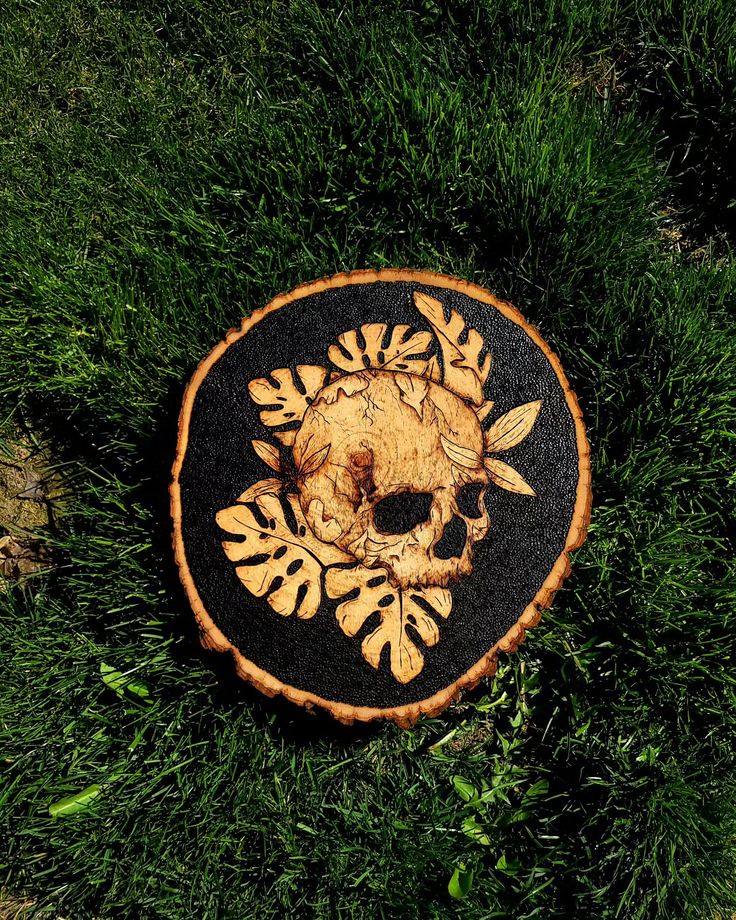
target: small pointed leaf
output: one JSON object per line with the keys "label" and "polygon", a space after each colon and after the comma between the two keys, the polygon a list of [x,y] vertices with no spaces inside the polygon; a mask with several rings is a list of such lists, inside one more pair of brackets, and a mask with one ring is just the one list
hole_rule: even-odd
{"label": "small pointed leaf", "polygon": [[506,413],[496,420],[489,430],[485,433],[484,444],[486,452],[495,453],[508,450],[519,444],[530,432],[537,418],[542,405],[541,399],[518,406]]}
{"label": "small pointed leaf", "polygon": [[328,444],[324,446],[308,455],[301,463],[298,468],[299,476],[304,477],[308,476],[317,471],[325,461],[329,452],[331,444]]}
{"label": "small pointed leaf", "polygon": [[536,492],[517,471],[507,464],[502,461],[486,457],[484,460],[484,464],[492,481],[501,488],[519,494],[535,496]]}
{"label": "small pointed leaf", "polygon": [[252,440],[252,446],[255,452],[259,457],[265,463],[272,469],[277,472],[281,472],[281,466],[280,453],[276,447],[264,441],[258,440]]}
{"label": "small pointed leaf", "polygon": [[444,435],[440,435],[441,442],[445,453],[452,462],[462,467],[469,469],[476,469],[480,467],[481,463],[481,457],[477,452],[469,448],[458,445],[448,439]]}
{"label": "small pointed leaf", "polygon": [[464,834],[483,846],[491,846],[491,841],[482,824],[473,816],[469,816],[463,821],[462,828]]}
{"label": "small pointed leaf", "polygon": [[494,401],[490,400],[486,400],[479,406],[475,407],[475,411],[479,422],[483,422],[495,405]]}

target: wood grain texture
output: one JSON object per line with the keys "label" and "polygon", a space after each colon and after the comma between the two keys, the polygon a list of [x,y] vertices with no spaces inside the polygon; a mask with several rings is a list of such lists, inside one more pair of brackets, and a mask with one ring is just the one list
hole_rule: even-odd
{"label": "wood grain texture", "polygon": [[[556,356],[515,308],[471,283],[439,274],[408,270],[371,270],[338,275],[307,284],[279,297],[247,318],[220,343],[198,367],[185,392],[180,419],[178,444],[170,491],[174,533],[174,551],[181,579],[203,633],[204,646],[232,653],[239,674],[269,696],[280,693],[299,705],[322,707],[343,722],[389,719],[408,727],[423,714],[435,714],[495,669],[498,652],[515,650],[569,572],[569,553],[584,542],[590,515],[591,497],[589,450],[580,410]],[[183,540],[180,474],[187,447],[193,402],[204,378],[223,353],[270,313],[326,289],[378,282],[403,281],[459,291],[493,308],[522,328],[547,358],[561,386],[574,423],[579,465],[574,511],[565,546],[532,602],[525,608],[514,627],[457,680],[436,694],[410,705],[383,708],[346,705],[286,684],[249,660],[222,634],[201,600],[190,571]],[[472,329],[463,333],[463,318],[451,313],[448,321],[435,299],[418,291],[414,301],[435,331],[442,350],[442,364],[433,356],[427,357],[427,333],[410,336],[408,329],[379,330],[371,323],[343,335],[330,358],[346,374],[320,390],[324,369],[310,366],[307,380],[303,378],[295,398],[289,378],[273,376],[286,399],[277,401],[278,413],[292,412],[301,425],[293,438],[278,439],[294,448],[294,460],[302,478],[298,505],[319,540],[356,559],[354,540],[363,536],[353,521],[342,520],[338,507],[330,507],[330,494],[315,488],[312,493],[303,485],[329,467],[332,447],[308,438],[311,405],[303,396],[325,396],[325,408],[347,406],[361,394],[362,376],[369,379],[363,390],[371,391],[379,374],[360,374],[356,361],[369,369],[378,358],[395,363],[384,397],[404,427],[412,417],[421,423],[425,405],[456,396],[479,423],[490,411],[493,403],[483,399],[483,387],[492,359]],[[462,437],[438,429],[439,461],[488,480],[523,495],[533,495],[533,487],[512,467],[492,454],[507,450],[531,431],[540,407],[532,401],[505,413],[476,444],[466,430]],[[400,617],[385,615],[363,654],[376,667],[383,645],[388,644],[397,680],[411,680],[419,662]],[[415,578],[392,568],[371,546],[360,561],[368,572],[388,571],[392,593],[417,587]],[[364,456],[351,457],[357,477],[375,475],[375,463],[367,449]],[[366,608],[343,610],[341,627],[347,633],[360,619]],[[435,621],[419,619],[427,647],[438,641]],[[266,407],[273,394],[262,389],[274,385],[260,380],[256,389]],[[264,460],[275,470],[273,453],[262,448]],[[440,605],[440,617],[448,616],[451,602]],[[426,590],[443,591],[433,577]],[[256,484],[264,495],[275,487]],[[296,600],[290,587],[285,595],[289,602]],[[435,397],[434,387],[449,395]],[[444,370],[444,387],[438,384]],[[337,395],[329,402],[332,387]],[[327,583],[335,586],[335,575]]]}

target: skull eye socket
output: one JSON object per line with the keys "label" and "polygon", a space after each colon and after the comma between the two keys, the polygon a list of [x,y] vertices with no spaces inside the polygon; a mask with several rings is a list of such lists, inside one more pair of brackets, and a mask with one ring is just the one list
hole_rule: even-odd
{"label": "skull eye socket", "polygon": [[481,483],[471,483],[462,486],[457,495],[457,503],[458,509],[463,516],[470,518],[479,518],[483,513],[480,507],[480,496],[483,486]]}
{"label": "skull eye socket", "polygon": [[432,493],[423,493],[403,492],[388,496],[377,503],[374,508],[373,519],[376,530],[385,535],[404,534],[428,520],[433,498]]}

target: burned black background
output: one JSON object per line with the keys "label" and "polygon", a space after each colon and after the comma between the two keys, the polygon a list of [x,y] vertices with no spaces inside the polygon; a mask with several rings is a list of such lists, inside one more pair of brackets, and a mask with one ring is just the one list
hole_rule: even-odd
{"label": "burned black background", "polygon": [[[199,387],[192,410],[188,446],[180,476],[183,515],[182,532],[188,566],[203,603],[217,626],[248,659],[286,684],[349,705],[392,707],[423,700],[449,685],[474,665],[515,623],[536,594],[565,545],[574,507],[578,468],[574,422],[558,380],[547,359],[522,328],[491,307],[457,291],[409,282],[375,282],[328,289],[271,312],[223,353]],[[221,546],[222,535],[215,522],[216,512],[232,504],[250,484],[274,475],[249,446],[254,438],[276,443],[248,395],[247,383],[278,368],[304,364],[328,365],[327,350],[340,333],[370,322],[407,323],[416,329],[431,329],[412,303],[413,290],[425,291],[457,311],[483,336],[493,359],[484,395],[496,403],[484,426],[519,404],[541,398],[545,401],[531,435],[501,458],[511,463],[536,490],[537,497],[518,495],[490,485],[486,498],[492,526],[486,539],[476,545],[474,574],[452,587],[453,609],[447,621],[439,619],[440,642],[424,652],[425,669],[405,686],[396,681],[386,663],[387,647],[379,670],[374,670],[362,657],[360,647],[365,629],[352,639],[343,634],[335,619],[336,604],[324,594],[320,611],[310,620],[281,616],[245,589]]]}

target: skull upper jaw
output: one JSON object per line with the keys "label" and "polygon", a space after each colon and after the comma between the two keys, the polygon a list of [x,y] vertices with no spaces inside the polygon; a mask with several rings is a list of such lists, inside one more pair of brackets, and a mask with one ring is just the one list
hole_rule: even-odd
{"label": "skull upper jaw", "polygon": [[[477,416],[465,402],[434,382],[421,380],[426,394],[418,402],[413,391],[411,404],[394,373],[368,370],[353,376],[360,379],[347,388],[337,380],[318,394],[306,415],[294,446],[296,462],[328,446],[323,464],[298,480],[299,499],[306,518],[318,538],[333,542],[368,568],[385,569],[393,586],[404,588],[446,585],[473,572],[473,544],[487,535],[489,523],[483,497],[489,480],[481,461],[483,437]],[[411,520],[393,529],[379,526],[377,504],[393,496],[409,498],[421,494],[432,500],[424,517],[413,526]],[[457,505],[460,488],[475,482],[480,499],[472,515],[465,515]],[[479,457],[476,468],[458,467],[443,445],[448,441]],[[463,532],[463,540],[444,555],[435,552],[453,521]]]}
{"label": "skull upper jaw", "polygon": [[[401,588],[435,586],[446,586],[473,572],[474,543],[487,535],[490,523],[483,500],[479,504],[483,511],[474,518],[462,517],[456,504],[454,488],[443,488],[436,489],[427,519],[405,533],[395,534],[381,533],[376,526],[375,505],[367,501],[359,510],[353,525],[338,541],[339,545],[368,568],[385,568],[391,584]],[[447,534],[456,527],[459,532],[455,539],[448,542]]]}

